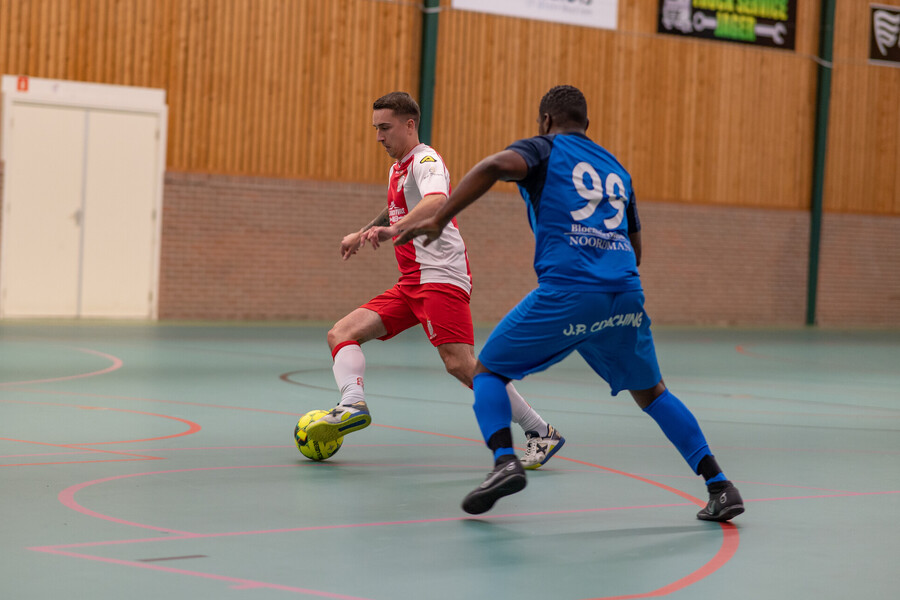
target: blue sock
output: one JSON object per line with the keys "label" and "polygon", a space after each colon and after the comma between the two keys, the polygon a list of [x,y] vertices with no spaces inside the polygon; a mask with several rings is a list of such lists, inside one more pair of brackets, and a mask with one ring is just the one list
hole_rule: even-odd
{"label": "blue sock", "polygon": [[514,457],[515,455],[513,448],[499,448],[494,451],[494,458],[496,462],[501,456],[510,455]]}
{"label": "blue sock", "polygon": [[727,480],[727,477],[721,472],[715,476],[711,478],[706,480],[705,483],[708,485],[714,483],[725,481]]}
{"label": "blue sock", "polygon": [[706,440],[695,417],[683,403],[667,389],[664,393],[654,400],[644,411],[654,419],[666,436],[675,446],[690,466],[694,473],[698,473],[697,468],[702,458],[711,453]]}
{"label": "blue sock", "polygon": [[[503,379],[492,373],[480,373],[473,378],[473,386],[475,401],[473,406],[478,424],[486,445],[494,434],[504,429],[509,429],[512,417],[512,412],[508,394],[506,390],[506,383]],[[495,459],[504,454],[514,454],[510,441],[509,447],[494,448]]]}

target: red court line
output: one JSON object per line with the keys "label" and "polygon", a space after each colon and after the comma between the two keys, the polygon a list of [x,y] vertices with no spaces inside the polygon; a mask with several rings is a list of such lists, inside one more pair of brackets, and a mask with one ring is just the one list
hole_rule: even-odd
{"label": "red court line", "polygon": [[[331,530],[430,524],[475,520],[477,518],[467,515],[462,516],[377,522],[328,525],[230,532],[208,533],[203,534],[185,533],[174,536],[108,541],[75,543],[27,548],[36,551],[50,551],[58,549],[145,543],[232,537]],[[479,515],[477,519],[493,520],[509,518],[569,515],[616,511],[636,510],[690,506],[688,503],[673,503],[669,504],[661,504],[562,510]],[[272,465],[273,468],[281,465]]]}
{"label": "red court line", "polygon": [[97,351],[85,348],[74,348],[78,351],[91,354],[105,358],[112,361],[112,365],[104,369],[87,373],[51,378],[24,381],[0,382],[0,387],[24,385],[72,380],[94,376],[101,375],[112,372],[122,367],[123,361],[117,357]]}
{"label": "red court line", "polygon": [[78,408],[93,410],[108,410],[131,413],[173,420],[188,425],[188,430],[179,433],[148,438],[113,441],[84,443],[80,444],[72,444],[72,446],[80,446],[131,443],[156,441],[175,438],[194,434],[202,429],[202,428],[197,422],[169,415],[132,410],[112,408],[80,407]]}
{"label": "red court line", "polygon": [[143,457],[141,458],[104,459],[76,461],[39,462],[33,463],[22,463],[0,464],[0,468],[5,467],[45,466],[59,465],[78,464],[111,463],[109,462],[135,462],[147,460],[165,460],[158,457]]}
{"label": "red court line", "polygon": [[[268,588],[334,598],[350,598],[349,596],[335,595],[302,588],[215,575],[202,572],[177,569],[139,562],[122,560],[64,551],[63,548],[141,543],[190,539],[216,538],[237,536],[368,527],[377,527],[462,521],[472,519],[467,516],[374,523],[317,526],[271,530],[204,534],[188,534],[176,537],[165,537],[72,544],[28,548],[29,550],[141,568],[145,568],[198,577],[240,583],[235,589]],[[692,573],[672,583],[651,592],[624,596],[598,598],[593,600],[620,600],[646,598],[665,595],[684,588],[712,574],[731,559],[738,547],[737,528],[730,523],[722,524],[725,552],[720,551],[708,562]],[[668,506],[683,506],[683,504],[624,507],[491,515],[480,517],[484,519],[496,519],[525,516],[540,516],[556,514],[569,514],[602,511],[653,508]]]}
{"label": "red court line", "polygon": [[[156,453],[163,452],[218,450],[259,449],[292,448],[293,444],[268,445],[244,446],[220,446],[198,447],[176,448],[160,448],[138,449],[134,452],[152,452]],[[85,454],[92,452],[92,450],[78,447],[75,452],[38,453],[26,454],[16,454],[0,455],[0,459],[7,458],[15,458],[39,456],[65,456]],[[96,452],[111,452],[113,451],[96,450]]]}
{"label": "red court line", "polygon": [[[333,530],[429,524],[476,520],[467,514],[461,516],[364,523],[296,527],[265,530],[257,530],[198,534],[183,532],[173,532],[179,535],[162,537],[65,544],[28,548],[34,551],[51,551],[64,548],[76,548],[174,541],[235,537]],[[631,506],[578,509],[480,515],[477,519],[495,520],[507,518],[571,515],[603,512],[637,510],[691,506],[687,503],[671,503],[667,504],[637,505]]]}
{"label": "red court line", "polygon": [[[174,438],[193,434],[203,429],[198,423],[185,419],[168,415],[128,409],[78,405],[63,403],[46,402],[0,399],[0,402],[30,405],[37,404],[47,406],[53,406],[86,410],[109,411],[130,413],[173,420],[189,426],[187,430],[179,433],[155,437],[136,439],[112,441],[79,443],[63,445],[59,447],[74,448],[88,446],[156,441]],[[55,444],[45,444],[53,446]]]}
{"label": "red court line", "polygon": [[[672,583],[647,593],[620,596],[597,598],[591,600],[632,600],[662,596],[666,595],[690,586],[709,576],[723,566],[733,557],[740,544],[738,528],[730,522],[718,523],[723,533],[722,543],[718,551],[708,562],[692,573]],[[677,489],[643,477],[596,464],[565,457],[557,457],[562,459],[627,477],[664,489],[681,497],[698,506],[706,506],[705,502]]]}
{"label": "red court line", "polygon": [[164,460],[159,457],[151,456],[107,450],[93,449],[72,445],[55,444],[37,441],[0,437],[0,440],[69,449],[79,450],[81,452],[73,453],[55,453],[58,454],[99,453],[130,457],[119,459],[104,459],[72,461],[44,462],[9,464],[0,464],[0,467],[29,466],[38,466],[68,464],[77,464],[107,462],[116,462],[140,460]]}
{"label": "red court line", "polygon": [[195,571],[180,569],[153,564],[109,558],[86,555],[45,548],[38,551],[126,566],[135,567],[169,573],[179,574],[225,582],[233,583],[232,589],[246,589],[265,588],[293,592],[338,600],[371,600],[364,598],[332,593],[290,586],[282,585]]}
{"label": "red court line", "polygon": [[[209,451],[224,450],[293,448],[294,444],[286,443],[287,444],[267,445],[226,446],[191,447],[175,448],[156,448],[138,449],[134,452],[147,452],[160,453],[190,451]],[[451,447],[450,448],[469,447],[473,444],[450,444],[396,443],[398,444],[353,444],[357,448],[384,448],[388,447],[437,448]],[[71,456],[90,453],[91,450],[78,447],[73,447],[74,452],[36,453],[22,454],[24,453],[0,455],[0,459],[9,458],[17,458],[47,456]],[[586,470],[579,470],[579,472],[586,472]]]}
{"label": "red court line", "polygon": [[781,497],[754,499],[746,502],[765,502],[772,501],[795,500],[847,497],[870,496],[900,494],[900,490],[889,490],[891,491],[869,492],[853,492],[815,495],[786,497]]}
{"label": "red court line", "polygon": [[160,472],[121,475],[85,482],[71,486],[61,491],[58,495],[58,499],[64,506],[88,516],[122,524],[130,526],[190,536],[194,534],[188,532],[180,531],[167,528],[137,523],[102,514],[84,507],[77,502],[74,498],[75,493],[82,489],[93,485],[110,481],[151,474],[178,472],[176,471],[158,471]]}
{"label": "red court line", "polygon": [[[647,593],[631,595],[624,595],[592,599],[593,600],[632,600],[664,596],[689,586],[708,576],[726,564],[735,554],[739,544],[737,527],[730,523],[721,523],[724,537],[722,547],[715,557],[698,570],[677,581]],[[894,491],[872,492],[855,492],[835,494],[760,499],[749,500],[744,502],[760,502],[786,500],[799,500],[825,498],[867,496],[873,496],[891,494],[900,494],[900,490]]]}
{"label": "red court line", "polygon": [[[695,583],[717,570],[733,556],[739,544],[739,535],[737,529],[729,523],[720,524],[723,531],[723,543],[716,555],[702,567],[684,578],[648,594],[630,596],[626,598],[641,598],[667,594]],[[129,522],[100,514],[80,506],[74,499],[75,492],[89,485],[123,477],[123,476],[81,484],[68,488],[59,494],[60,501],[75,510],[96,517],[129,525],[174,533],[184,533],[173,530]],[[704,506],[705,502],[675,488],[635,475],[579,460],[560,457],[559,458],[612,473],[625,476],[660,488],[675,494],[698,506]],[[479,443],[480,440],[401,427],[381,425],[382,427]],[[203,406],[282,414],[296,414],[242,407],[231,407],[204,404]],[[128,561],[118,561],[124,564],[146,568],[153,568],[159,565],[135,564]],[[257,582],[248,582],[250,587],[268,587],[270,584],[257,584]],[[206,469],[187,469],[181,471],[204,470]],[[92,557],[83,557],[98,560],[108,560]],[[128,476],[136,476],[145,474],[133,474]],[[183,403],[176,401],[169,401],[173,403]],[[193,538],[195,534],[187,534]],[[208,576],[203,573],[198,576]]]}
{"label": "red court line", "polygon": [[161,457],[90,448],[86,446],[156,441],[189,435],[201,430],[201,426],[195,422],[173,416],[119,408],[93,407],[59,403],[22,401],[14,400],[0,400],[5,403],[36,404],[66,407],[73,407],[85,410],[106,410],[152,416],[178,421],[189,426],[187,430],[179,433],[142,439],[99,442],[91,442],[71,444],[57,444],[28,440],[8,438],[0,438],[2,440],[76,450],[85,452],[110,454],[129,457],[130,458],[84,460],[0,464],[1,467],[47,466],[52,465],[75,464],[153,460],[166,460]]}
{"label": "red court line", "polygon": [[576,459],[559,456],[557,454],[557,459],[560,459],[605,471],[637,480],[665,490],[679,496],[700,507],[706,506],[707,502],[699,499],[685,492],[659,482],[637,475]]}
{"label": "red court line", "polygon": [[[119,475],[80,483],[69,487],[60,492],[58,496],[60,502],[69,508],[90,516],[131,526],[162,531],[195,537],[234,535],[244,535],[244,532],[220,534],[200,534],[188,532],[182,532],[160,527],[132,522],[95,512],[80,505],[74,497],[77,492],[87,487],[103,483],[136,477],[202,471],[271,468],[297,468],[297,464],[285,464],[283,465],[258,465],[207,467],[176,469]],[[571,511],[552,511],[511,515],[492,515],[479,518],[498,518],[504,516],[530,516],[556,514],[566,514],[572,512],[601,512],[599,511],[670,506],[680,506],[684,504],[658,504],[656,505],[635,507],[583,509]],[[629,477],[652,484],[687,499],[692,505],[705,506],[704,502],[674,488],[654,482],[648,479],[608,468],[596,466],[602,470]],[[436,519],[405,521],[387,523],[392,525],[429,522],[462,520],[473,518],[468,516]],[[248,533],[266,533],[296,531],[327,528],[357,527],[362,525],[355,525],[294,528],[262,532],[256,531]],[[405,467],[416,466],[404,463],[396,465],[378,465],[382,467]],[[572,459],[567,460],[590,466],[592,464]],[[316,463],[310,463],[308,468],[317,468]],[[341,463],[346,467],[353,464]],[[386,523],[377,523],[374,525],[383,525]],[[419,465],[433,467],[436,465]],[[447,468],[446,464],[441,466]]]}
{"label": "red court line", "polygon": [[[811,486],[788,484],[771,483],[742,479],[733,479],[732,481],[736,483],[757,485],[762,486],[788,488],[810,490],[825,491],[839,493],[854,493],[844,489],[826,488]],[[696,480],[697,476],[658,474],[642,474],[643,476],[652,477],[656,477],[673,479]],[[583,469],[576,472],[586,472]]]}
{"label": "red court line", "polygon": [[[203,539],[317,531],[440,523],[476,520],[475,517],[464,515],[461,516],[363,523],[309,526],[263,530],[209,533],[180,533],[170,536],[62,544],[27,548],[33,551],[49,552],[60,549],[123,545]],[[605,512],[686,507],[694,503],[673,503],[577,509],[479,515],[477,520],[494,520],[510,518],[575,515]],[[900,494],[900,490],[876,492],[852,492],[841,494],[802,496],[745,500],[745,502],[763,502],[801,500],[822,498],[872,496],[896,494]],[[245,468],[273,468],[290,467],[295,465],[269,465],[257,467],[215,467],[210,469]],[[168,474],[173,471],[163,471]]]}
{"label": "red court line", "polygon": [[[59,495],[62,503],[82,513],[128,525],[172,533],[176,536],[70,544],[29,548],[29,550],[59,554],[80,558],[143,568],[150,568],[156,566],[146,564],[61,551],[65,548],[129,544],[188,539],[216,538],[323,530],[409,525],[461,521],[473,518],[466,516],[384,522],[314,526],[268,530],[196,534],[130,522],[100,514],[80,506],[74,499],[74,494],[84,487],[113,480],[146,475],[209,470],[256,468],[285,468],[297,465],[277,465],[214,467],[171,470],[125,475],[87,482],[70,487]],[[598,598],[592,600],[633,600],[663,596],[685,588],[707,577],[719,569],[733,557],[739,545],[739,531],[732,523],[719,524],[723,534],[722,545],[712,559],[693,572],[669,584],[645,593]],[[615,507],[522,513],[483,515],[481,519],[498,519],[514,517],[577,514],[618,510],[638,510],[652,508],[685,506],[684,503]],[[176,573],[240,583],[239,589],[263,587],[309,594],[318,592],[262,582],[217,576],[194,571],[166,568],[157,569]],[[763,501],[896,494],[900,491],[859,492],[753,500],[753,502]],[[658,485],[645,478],[605,467],[593,465],[602,470]],[[675,492],[689,500],[689,504],[703,504],[698,500],[667,486],[658,486]],[[567,459],[573,462],[591,465],[582,461]]]}
{"label": "red court line", "polygon": [[590,600],[632,600],[665,596],[690,586],[709,576],[727,563],[735,554],[739,545],[739,535],[737,527],[729,522],[719,523],[723,533],[723,543],[718,553],[707,563],[692,573],[672,583],[649,592],[628,595],[608,596]]}
{"label": "red court line", "polygon": [[293,412],[247,407],[223,405],[175,400],[152,398],[135,397],[118,395],[109,395],[81,392],[46,390],[17,390],[17,392],[35,394],[45,394],[63,396],[69,396],[88,397],[100,399],[125,400],[171,404],[200,407],[212,408],[285,415],[299,417],[306,413],[300,412]]}
{"label": "red court line", "polygon": [[[467,516],[389,522],[308,527],[261,531],[197,534],[132,522],[101,514],[81,506],[74,497],[78,491],[92,485],[122,479],[147,475],[229,469],[297,467],[295,465],[263,465],[257,466],[211,467],[169,470],[116,476],[81,483],[63,490],[59,495],[60,503],[86,515],[131,526],[172,533],[183,537],[172,537],[145,539],[141,542],[168,540],[223,537],[331,529],[451,522],[472,519]],[[691,574],[649,593],[615,597],[619,600],[633,599],[665,595],[692,585],[716,571],[733,557],[739,545],[738,529],[730,523],[722,523],[723,539],[722,544],[712,559]],[[574,462],[631,478],[670,491],[696,505],[703,506],[704,502],[672,487],[632,474],[574,459],[564,459]],[[109,562],[142,568],[157,567],[152,565],[63,552],[58,549],[75,545],[61,545],[29,548],[30,550],[70,555],[76,557]],[[483,516],[479,518],[496,519],[513,516],[532,516],[649,508],[675,505],[652,505],[652,506],[588,509],[568,511],[554,511],[547,513],[530,513]],[[76,546],[93,546],[128,543],[130,541],[80,543]],[[181,573],[204,577],[208,575],[197,572],[174,570]],[[273,584],[250,582],[249,587],[268,587]],[[614,600],[610,598],[599,599],[593,600]]]}
{"label": "red court line", "polygon": [[478,443],[479,445],[483,443],[482,440],[478,440],[471,438],[464,437],[448,434],[439,433],[410,428],[396,426],[372,423],[372,425],[390,429],[409,432],[446,438]]}
{"label": "red court line", "polygon": [[[9,458],[20,458],[44,456],[65,456],[89,454],[91,452],[80,447],[78,451],[72,452],[33,453],[23,454],[25,453],[14,454],[0,455],[0,459]],[[30,443],[28,440],[11,440],[14,441],[24,441]],[[0,438],[1,439],[9,439],[7,438]]]}

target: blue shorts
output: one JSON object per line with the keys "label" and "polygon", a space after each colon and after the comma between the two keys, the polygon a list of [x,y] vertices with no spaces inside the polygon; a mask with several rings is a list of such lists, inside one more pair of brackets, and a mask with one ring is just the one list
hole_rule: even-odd
{"label": "blue shorts", "polygon": [[614,396],[623,390],[640,390],[652,388],[660,381],[661,377],[650,328],[650,319],[643,307],[644,296],[642,291],[610,293],[556,290],[539,287],[530,293],[508,313],[492,332],[479,356],[479,361],[494,373],[517,381],[529,374],[545,370],[575,351],[608,383]]}

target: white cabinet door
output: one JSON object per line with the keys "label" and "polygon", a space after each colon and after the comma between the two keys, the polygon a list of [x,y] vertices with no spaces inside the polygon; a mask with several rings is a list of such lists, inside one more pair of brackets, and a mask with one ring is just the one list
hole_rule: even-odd
{"label": "white cabinet door", "polygon": [[82,317],[153,318],[157,247],[156,207],[160,184],[160,115],[151,113],[19,103],[13,104],[6,165],[3,216],[2,290],[0,294],[0,317]]}
{"label": "white cabinet door", "polygon": [[155,269],[156,224],[155,205],[158,182],[159,118],[155,115],[130,112],[91,110],[89,116],[85,194],[86,200],[84,232],[81,316],[94,317],[150,317],[152,312]]}
{"label": "white cabinet door", "polygon": [[4,221],[3,285],[0,291],[0,307],[4,316],[72,316],[78,314],[80,272],[81,224],[83,220],[83,193],[86,109],[17,104],[6,123],[9,140],[9,155],[5,163],[3,217]]}

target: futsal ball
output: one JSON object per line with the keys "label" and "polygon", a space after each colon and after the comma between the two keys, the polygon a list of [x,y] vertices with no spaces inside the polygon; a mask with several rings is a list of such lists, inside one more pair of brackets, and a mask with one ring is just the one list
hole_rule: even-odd
{"label": "futsal ball", "polygon": [[309,424],[329,413],[329,411],[323,410],[312,410],[301,417],[296,424],[294,431],[294,437],[297,447],[302,454],[309,459],[315,461],[321,461],[327,459],[335,454],[340,448],[343,441],[343,437],[337,438],[336,440],[327,442],[320,442],[309,440],[307,434],[306,429]]}

